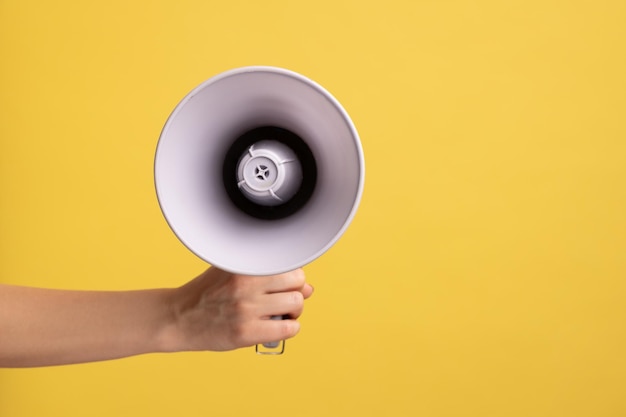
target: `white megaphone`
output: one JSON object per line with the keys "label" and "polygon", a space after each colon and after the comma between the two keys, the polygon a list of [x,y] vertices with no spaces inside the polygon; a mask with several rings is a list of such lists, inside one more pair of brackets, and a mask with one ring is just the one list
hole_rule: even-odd
{"label": "white megaphone", "polygon": [[363,191],[364,175],[364,158],[358,134],[349,116],[336,99],[320,85],[297,73],[280,68],[255,66],[230,70],[208,80],[189,93],[176,107],[165,124],[158,143],[155,160],[155,184],[160,207],[171,229],[187,248],[212,265],[233,273],[252,275],[273,275],[299,268],[319,257],[339,239],[355,215]]}

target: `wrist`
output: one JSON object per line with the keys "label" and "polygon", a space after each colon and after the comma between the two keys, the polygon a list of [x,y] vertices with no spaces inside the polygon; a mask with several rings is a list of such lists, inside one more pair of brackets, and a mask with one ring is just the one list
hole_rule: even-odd
{"label": "wrist", "polygon": [[162,353],[171,352],[176,352],[185,350],[183,345],[178,323],[178,315],[175,302],[177,289],[164,289],[160,291],[158,305],[159,316],[156,323],[158,323],[154,337],[154,342],[153,351]]}

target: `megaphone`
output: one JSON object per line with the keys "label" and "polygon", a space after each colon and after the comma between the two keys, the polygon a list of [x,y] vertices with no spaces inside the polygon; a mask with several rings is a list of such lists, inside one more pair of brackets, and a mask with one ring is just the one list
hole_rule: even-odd
{"label": "megaphone", "polygon": [[304,76],[283,68],[255,66],[230,70],[209,79],[191,91],[175,108],[163,128],[157,146],[154,169],[156,191],[160,207],[171,229],[186,247],[209,264],[233,273],[249,275],[271,275],[286,272],[306,265],[327,251],[342,235],[354,217],[362,195],[364,180],[364,157],[358,134],[348,114],[336,99],[320,85]]}

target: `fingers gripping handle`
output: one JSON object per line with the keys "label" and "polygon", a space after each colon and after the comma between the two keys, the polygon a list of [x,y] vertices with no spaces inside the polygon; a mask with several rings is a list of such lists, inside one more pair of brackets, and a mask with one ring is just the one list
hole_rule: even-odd
{"label": "fingers gripping handle", "polygon": [[[257,344],[255,350],[257,354],[266,355],[280,355],[284,353],[285,349],[285,341],[283,340],[281,341],[268,342],[261,345]],[[285,318],[280,315],[276,315],[271,317],[272,320],[281,320]]]}

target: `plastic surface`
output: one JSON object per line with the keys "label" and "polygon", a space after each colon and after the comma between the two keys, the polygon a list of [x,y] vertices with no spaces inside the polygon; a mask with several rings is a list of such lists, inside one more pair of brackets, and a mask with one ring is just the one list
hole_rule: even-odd
{"label": "plastic surface", "polygon": [[[302,75],[276,67],[246,67],[225,72],[198,86],[179,103],[165,124],[158,143],[155,159],[155,185],[160,206],[169,225],[180,240],[194,253],[209,263],[230,272],[251,275],[266,275],[282,273],[304,266],[328,250],[344,232],[355,214],[362,194],[364,179],[364,159],[357,131],[345,110],[325,89]],[[221,171],[225,155],[235,139],[247,131],[265,125],[278,126],[293,132],[302,138],[313,153],[317,167],[317,181],[312,195],[305,205],[290,216],[277,220],[266,220],[254,218],[236,207],[225,192]]]}

